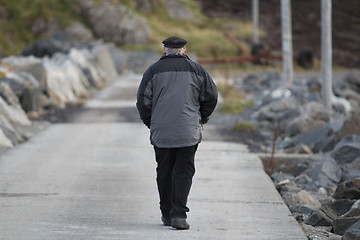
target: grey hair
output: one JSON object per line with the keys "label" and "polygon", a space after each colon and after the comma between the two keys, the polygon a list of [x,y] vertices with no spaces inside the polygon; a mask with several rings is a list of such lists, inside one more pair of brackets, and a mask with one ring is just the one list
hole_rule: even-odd
{"label": "grey hair", "polygon": [[170,48],[164,47],[164,51],[166,55],[173,54],[179,54],[183,55],[184,54],[186,49],[185,47],[179,48]]}

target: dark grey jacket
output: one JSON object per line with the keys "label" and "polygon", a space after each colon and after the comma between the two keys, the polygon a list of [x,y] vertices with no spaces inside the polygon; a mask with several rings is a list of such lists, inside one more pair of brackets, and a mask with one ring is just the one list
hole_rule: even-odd
{"label": "dark grey jacket", "polygon": [[186,56],[178,55],[169,55],[161,58],[160,60],[149,67],[144,74],[137,93],[137,107],[141,118],[145,125],[150,128],[150,135],[151,143],[156,146],[162,148],[170,148],[185,147],[195,145],[201,141],[201,123],[205,124],[212,113],[217,103],[217,91],[216,86],[208,73],[199,64],[192,61]]}

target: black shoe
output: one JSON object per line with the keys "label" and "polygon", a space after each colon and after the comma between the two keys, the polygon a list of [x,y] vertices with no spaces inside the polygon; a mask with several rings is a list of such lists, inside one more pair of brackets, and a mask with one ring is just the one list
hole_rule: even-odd
{"label": "black shoe", "polygon": [[175,228],[179,230],[186,230],[190,228],[190,227],[185,218],[172,218],[171,222],[171,226],[174,228]]}
{"label": "black shoe", "polygon": [[166,226],[172,226],[172,222],[170,218],[166,218],[163,216],[162,215],[161,219],[165,227]]}

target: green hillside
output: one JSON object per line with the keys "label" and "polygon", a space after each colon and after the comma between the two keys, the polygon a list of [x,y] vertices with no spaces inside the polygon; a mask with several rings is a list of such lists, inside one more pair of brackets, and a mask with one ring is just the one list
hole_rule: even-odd
{"label": "green hillside", "polygon": [[[227,19],[209,19],[202,14],[200,8],[195,0],[178,0],[183,4],[191,11],[196,18],[196,21],[186,20],[176,20],[170,17],[165,8],[163,0],[151,0],[153,8],[151,13],[144,13],[134,8],[130,0],[112,0],[113,3],[125,5],[134,13],[141,16],[146,20],[151,32],[151,36],[148,43],[140,45],[133,45],[129,44],[121,47],[132,49],[154,49],[159,50],[159,42],[170,35],[179,35],[191,42],[188,47],[189,50],[197,53],[199,57],[208,57],[216,54],[220,56],[234,56],[237,52],[236,48],[224,36],[224,31],[230,31],[233,35],[244,39],[250,37],[251,31],[251,24],[237,22]],[[0,44],[2,56],[12,55],[18,53],[25,47],[29,45],[38,39],[48,37],[52,29],[47,29],[43,25],[52,27],[57,30],[61,30],[71,23],[78,21],[87,25],[83,18],[76,13],[76,1],[70,0],[4,0],[0,0]]]}
{"label": "green hillside", "polygon": [[[75,6],[72,0],[63,0],[59,1],[55,0],[15,0],[17,1],[9,0],[0,0],[0,43],[2,55],[5,56],[15,54],[21,51],[26,46],[32,43],[37,39],[47,37],[46,33],[46,29],[41,29],[43,24],[41,23],[53,23],[55,27],[61,29],[65,27],[69,24],[75,21],[82,21],[75,11]],[[38,30],[35,30],[36,22]]]}

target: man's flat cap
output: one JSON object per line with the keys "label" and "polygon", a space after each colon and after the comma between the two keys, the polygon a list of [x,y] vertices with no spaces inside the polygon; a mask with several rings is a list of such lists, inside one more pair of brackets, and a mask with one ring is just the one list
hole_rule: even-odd
{"label": "man's flat cap", "polygon": [[185,46],[187,42],[187,41],[179,37],[175,36],[172,36],[168,38],[164,40],[163,40],[162,44],[163,43],[165,47],[170,48],[181,48]]}

